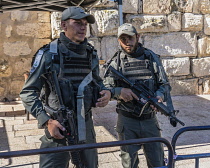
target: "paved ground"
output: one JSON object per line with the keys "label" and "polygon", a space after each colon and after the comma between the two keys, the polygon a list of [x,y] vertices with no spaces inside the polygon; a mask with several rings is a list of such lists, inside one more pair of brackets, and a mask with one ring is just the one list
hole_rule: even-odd
{"label": "paved ground", "polygon": [[[0,102],[0,152],[22,150],[39,148],[40,144],[39,139],[43,133],[43,129],[37,129],[37,122],[31,115],[29,121],[26,120],[26,116],[24,113],[24,109],[20,101],[7,103]],[[177,96],[173,97],[174,105],[176,109],[181,110],[177,117],[184,122],[185,122],[186,126],[192,126],[209,125],[210,117],[210,95],[205,95],[201,96]],[[98,108],[94,109],[94,121],[97,138],[97,142],[116,141],[116,133],[114,129],[116,122],[117,116],[115,112],[115,106],[116,102],[111,101],[105,108]],[[193,131],[187,132],[181,135],[177,142],[176,151],[178,155],[198,153],[210,153],[210,131]],[[119,147],[114,147],[112,148],[107,148],[99,149],[99,168],[121,168],[119,153]],[[38,156],[28,156],[24,157],[18,157],[7,159],[0,159],[0,168],[6,167],[31,168],[38,168]],[[170,125],[168,119],[163,115],[158,114],[158,118],[162,129],[162,136],[170,141],[176,131],[183,127],[179,125],[175,128]],[[194,160],[187,160],[185,161],[180,161],[176,162],[176,168],[194,168]],[[200,168],[210,168],[210,158],[200,160]],[[146,162],[141,150],[139,153],[140,163],[141,161],[140,168],[146,168]],[[167,148],[165,148],[165,154],[167,158]]]}

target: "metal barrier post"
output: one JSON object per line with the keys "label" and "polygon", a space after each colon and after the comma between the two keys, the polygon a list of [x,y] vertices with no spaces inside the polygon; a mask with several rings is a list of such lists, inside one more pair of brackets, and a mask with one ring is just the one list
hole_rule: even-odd
{"label": "metal barrier post", "polygon": [[178,130],[174,135],[172,139],[171,143],[174,153],[174,155],[177,157],[174,159],[173,166],[174,168],[175,166],[175,161],[190,159],[195,159],[195,168],[199,168],[199,158],[203,158],[210,157],[210,153],[197,154],[187,155],[178,155],[176,156],[176,152],[175,145],[176,147],[176,142],[179,136],[183,133],[189,131],[193,131],[206,130],[210,130],[210,125],[206,125],[208,126],[195,126],[185,127]]}
{"label": "metal barrier post", "polygon": [[163,138],[157,137],[153,137],[155,138],[149,138],[135,139],[120,141],[106,142],[100,143],[84,144],[68,146],[59,147],[49,148],[36,149],[28,150],[17,151],[5,152],[1,152],[0,154],[0,158],[6,158],[22,156],[35,155],[40,154],[55,153],[67,151],[83,150],[86,149],[101,148],[110,147],[127,145],[134,144],[141,144],[155,142],[159,142],[163,143],[167,146],[168,150],[168,165],[163,167],[166,168],[173,168],[173,149],[170,143],[170,142]]}

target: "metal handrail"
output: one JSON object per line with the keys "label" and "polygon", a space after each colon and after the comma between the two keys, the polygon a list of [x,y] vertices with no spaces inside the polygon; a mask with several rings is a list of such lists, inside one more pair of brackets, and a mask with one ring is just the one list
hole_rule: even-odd
{"label": "metal handrail", "polygon": [[28,150],[15,151],[7,152],[1,152],[0,154],[0,158],[6,158],[24,156],[41,154],[54,153],[68,151],[82,150],[86,149],[101,148],[110,147],[127,145],[134,144],[141,144],[155,142],[159,142],[163,143],[167,146],[168,150],[168,163],[167,168],[172,168],[173,164],[173,149],[169,141],[164,138],[156,137],[152,138],[149,138],[135,139],[120,141],[104,142],[100,143],[84,144],[68,146],[59,147],[49,148],[36,149]]}

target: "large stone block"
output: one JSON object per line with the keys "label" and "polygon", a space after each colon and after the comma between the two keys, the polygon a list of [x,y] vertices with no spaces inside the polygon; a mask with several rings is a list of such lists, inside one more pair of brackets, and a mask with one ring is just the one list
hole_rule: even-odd
{"label": "large stone block", "polygon": [[[34,47],[33,48],[35,51],[47,44],[51,42],[51,39],[34,39]],[[34,54],[35,54],[35,53],[34,52]]]}
{"label": "large stone block", "polygon": [[10,67],[9,62],[10,61],[2,59],[1,61],[0,59],[0,77],[7,77],[11,76],[12,72],[12,67]]}
{"label": "large stone block", "polygon": [[203,86],[203,94],[210,94],[210,82],[209,78],[205,78],[207,79],[204,79]]}
{"label": "large stone block", "polygon": [[172,78],[174,79],[170,79],[170,83],[172,88],[171,94],[174,95],[191,95],[198,94],[198,79],[180,79]]}
{"label": "large stone block", "polygon": [[189,13],[185,13],[184,15],[183,13],[182,20],[182,30],[185,31],[201,31],[203,28],[203,16],[201,15]]}
{"label": "large stone block", "polygon": [[51,27],[50,23],[39,23],[38,26],[38,32],[36,37],[39,38],[51,38]]}
{"label": "large stone block", "polygon": [[27,23],[19,26],[17,26],[17,30],[16,30],[18,35],[34,37],[39,38],[50,38],[51,34],[51,30],[50,23]]}
{"label": "large stone block", "polygon": [[1,21],[0,23],[0,33],[1,31]]}
{"label": "large stone block", "polygon": [[190,62],[189,57],[185,57],[187,58],[181,58],[167,59],[163,59],[162,62],[166,72],[168,76],[176,76],[189,75],[190,73]]}
{"label": "large stone block", "polygon": [[31,52],[31,48],[29,46],[27,42],[23,41],[17,41],[13,42],[4,42],[3,44],[3,48],[4,54],[11,56],[29,55]]}
{"label": "large stone block", "polygon": [[208,0],[199,0],[200,5],[199,3],[200,7],[200,9],[201,13],[206,14],[210,14],[210,1]]}
{"label": "large stone block", "polygon": [[40,11],[37,13],[38,17],[38,22],[45,23],[50,23],[50,12],[42,12]]}
{"label": "large stone block", "polygon": [[5,30],[5,33],[6,37],[9,37],[7,38],[11,37],[11,33],[13,29],[14,28],[10,25],[8,25]]}
{"label": "large stone block", "polygon": [[107,60],[111,58],[115,53],[118,49],[118,42],[116,37],[108,36],[107,37],[103,37],[101,41],[101,49],[102,59]]}
{"label": "large stone block", "polygon": [[171,13],[171,10],[172,0],[146,0],[147,1],[143,1],[143,13],[148,14],[167,14]]}
{"label": "large stone block", "polygon": [[208,36],[204,36],[199,39],[198,40],[198,56],[210,56],[210,37]]}
{"label": "large stone block", "polygon": [[184,13],[187,12],[192,12],[193,7],[194,3],[195,0],[174,0],[175,8],[178,8],[176,10]]}
{"label": "large stone block", "polygon": [[167,19],[166,15],[144,15],[140,14],[142,15],[127,15],[126,18],[126,22],[128,22],[134,25],[139,33],[142,32],[168,32],[168,28]]}
{"label": "large stone block", "polygon": [[205,57],[207,58],[192,59],[192,72],[196,78],[197,77],[208,76],[210,75],[210,57]]}
{"label": "large stone block", "polygon": [[94,36],[101,36],[116,35],[117,33],[117,29],[119,25],[119,19],[118,10],[114,10],[111,9],[107,10],[96,10],[92,11],[92,14],[95,16],[96,22],[95,24],[91,25],[92,31]]}
{"label": "large stone block", "polygon": [[16,21],[20,22],[25,21],[28,19],[30,12],[28,11],[23,11],[15,10],[17,11],[12,11],[11,14],[11,19],[12,21]]}
{"label": "large stone block", "polygon": [[116,8],[117,7],[117,3],[114,2],[109,0],[101,0],[93,7],[98,8],[98,7],[101,8]]}
{"label": "large stone block", "polygon": [[206,35],[210,35],[210,14],[206,14],[205,16],[204,14],[204,32]]}
{"label": "large stone block", "polygon": [[102,59],[101,49],[101,45],[99,39],[97,38],[89,38],[88,41],[90,44],[94,46],[94,47],[97,51],[98,57]]}
{"label": "large stone block", "polygon": [[139,13],[139,12],[142,7],[141,5],[143,4],[140,4],[140,0],[123,0],[123,7],[122,5],[123,9],[123,13]]}
{"label": "large stone block", "polygon": [[18,25],[16,30],[18,35],[29,36],[33,37],[37,37],[38,31],[38,23],[25,23],[27,24],[23,24],[19,26]]}
{"label": "large stone block", "polygon": [[169,31],[180,31],[181,29],[181,12],[173,12],[173,13],[168,15],[168,23]]}
{"label": "large stone block", "polygon": [[53,38],[58,38],[60,34],[61,30],[62,32],[61,28],[60,23],[61,25],[61,17],[62,13],[60,12],[52,12],[51,15],[51,26],[52,38],[55,39]]}
{"label": "large stone block", "polygon": [[15,80],[11,82],[10,87],[9,94],[15,97],[19,97],[19,94],[22,89],[22,88],[24,84],[24,78],[23,80],[19,81],[21,80]]}
{"label": "large stone block", "polygon": [[195,34],[187,32],[173,32],[175,33],[170,33],[159,35],[146,35],[142,37],[144,43],[143,43],[145,47],[151,49],[156,53],[162,56],[197,56],[197,40]]}
{"label": "large stone block", "polygon": [[[19,61],[15,62],[14,67],[13,65],[14,69],[13,74],[18,76],[22,76],[23,78],[22,78],[24,81],[24,78],[23,74],[30,71],[31,67],[31,63],[32,59],[29,59],[21,58]],[[23,68],[20,68],[21,67]]]}

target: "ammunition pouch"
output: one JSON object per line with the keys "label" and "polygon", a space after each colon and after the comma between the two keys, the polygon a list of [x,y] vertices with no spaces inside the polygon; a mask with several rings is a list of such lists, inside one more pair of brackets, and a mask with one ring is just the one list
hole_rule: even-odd
{"label": "ammunition pouch", "polygon": [[75,99],[74,92],[72,84],[70,80],[65,78],[58,78],[61,92],[62,99],[65,106],[72,110],[75,110]]}
{"label": "ammunition pouch", "polygon": [[101,88],[97,85],[92,84],[94,85],[92,85],[90,84],[86,86],[85,85],[84,94],[84,104],[85,112],[88,113],[86,112],[90,111],[91,107],[96,107],[96,105],[95,105],[97,101],[97,99],[101,96],[99,95],[100,89]]}

